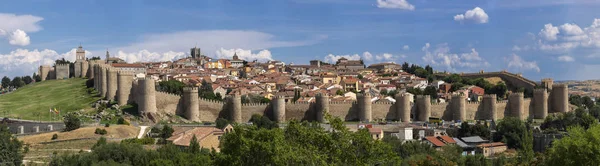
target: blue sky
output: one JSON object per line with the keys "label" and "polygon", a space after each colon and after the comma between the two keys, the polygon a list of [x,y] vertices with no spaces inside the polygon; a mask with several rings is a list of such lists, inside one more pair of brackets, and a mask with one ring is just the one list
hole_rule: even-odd
{"label": "blue sky", "polygon": [[187,56],[190,47],[197,45],[205,55],[221,58],[231,57],[235,53],[248,60],[265,60],[274,59],[296,64],[306,64],[313,59],[332,61],[340,57],[361,58],[368,64],[392,61],[399,63],[406,62],[423,65],[430,64],[437,70],[456,72],[498,71],[503,70],[521,73],[526,77],[536,80],[549,76],[558,80],[575,79],[596,79],[600,76],[600,39],[600,1],[590,0],[479,0],[434,1],[430,0],[299,0],[231,1],[227,0],[153,1],[82,0],[76,1],[21,0],[17,1],[4,1],[0,8],[0,60],[0,75],[14,76],[34,73],[38,64],[51,64],[53,59],[59,58],[74,59],[74,48],[81,43],[90,56],[104,56],[106,49],[113,55],[131,62],[169,60]]}

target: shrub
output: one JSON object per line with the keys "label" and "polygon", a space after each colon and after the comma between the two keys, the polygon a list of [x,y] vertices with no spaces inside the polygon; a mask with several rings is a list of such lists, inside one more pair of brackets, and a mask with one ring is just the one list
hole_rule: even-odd
{"label": "shrub", "polygon": [[109,127],[110,125],[111,124],[107,123],[106,122],[105,127]]}
{"label": "shrub", "polygon": [[70,113],[64,117],[65,131],[71,131],[80,128],[81,124],[80,118],[75,115],[76,114]]}
{"label": "shrub", "polygon": [[58,135],[57,134],[53,134],[51,140],[55,140],[58,139]]}
{"label": "shrub", "polygon": [[140,139],[136,138],[126,139],[121,141],[121,143],[129,143],[145,145],[151,145],[155,143],[155,139],[153,138],[147,137],[145,137]]}
{"label": "shrub", "polygon": [[96,127],[95,134],[103,135],[107,134],[107,131],[105,129],[101,129],[97,128]]}
{"label": "shrub", "polygon": [[130,125],[129,122],[126,121],[123,117],[119,117],[118,121],[117,119],[117,124]]}

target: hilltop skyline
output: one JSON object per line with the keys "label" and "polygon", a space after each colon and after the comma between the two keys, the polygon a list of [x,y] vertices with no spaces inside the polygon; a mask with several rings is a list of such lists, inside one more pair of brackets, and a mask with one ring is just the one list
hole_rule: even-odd
{"label": "hilltop skyline", "polygon": [[181,1],[177,4],[166,2],[140,1],[125,2],[117,1],[26,1],[12,2],[0,7],[0,50],[0,74],[8,76],[30,75],[36,71],[38,64],[51,64],[54,59],[63,58],[74,61],[76,47],[80,44],[88,51],[86,57],[99,56],[103,58],[107,48],[113,55],[129,62],[171,60],[188,56],[190,47],[199,46],[205,55],[218,58],[230,58],[236,52],[241,59],[276,60],[297,64],[308,64],[309,60],[315,59],[332,62],[341,57],[352,59],[362,58],[368,64],[392,61],[399,63],[408,62],[424,66],[429,64],[439,71],[461,72],[494,71],[506,70],[519,73],[532,80],[550,77],[560,80],[596,79],[600,77],[595,71],[600,68],[600,57],[597,52],[600,45],[600,14],[593,9],[600,7],[600,2],[587,0],[564,1],[487,1],[475,2],[463,0],[456,2],[435,2],[423,0],[375,0],[353,1],[329,0],[324,1],[306,0],[274,1],[209,1],[205,2]]}

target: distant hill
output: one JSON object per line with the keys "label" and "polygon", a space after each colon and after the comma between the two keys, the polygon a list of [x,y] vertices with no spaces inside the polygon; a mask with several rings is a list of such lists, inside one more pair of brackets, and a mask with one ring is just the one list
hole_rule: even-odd
{"label": "distant hill", "polygon": [[[30,84],[8,94],[0,95],[0,116],[4,117],[7,112],[11,118],[16,118],[32,120],[52,121],[51,114],[49,111],[50,108],[57,108],[61,110],[61,116],[68,112],[76,111],[82,109],[87,109],[91,108],[91,103],[96,101],[100,98],[87,93],[85,83],[87,79],[77,78],[71,78],[73,79],[61,80],[47,80],[42,82]],[[61,121],[58,117],[55,121]]]}

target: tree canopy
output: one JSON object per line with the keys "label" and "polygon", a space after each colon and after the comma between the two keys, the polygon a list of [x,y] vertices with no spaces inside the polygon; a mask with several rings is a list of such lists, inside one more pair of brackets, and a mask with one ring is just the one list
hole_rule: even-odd
{"label": "tree canopy", "polygon": [[11,134],[7,126],[3,124],[0,124],[0,165],[21,165],[24,156],[23,155],[21,151],[21,148],[23,144],[17,138]]}

